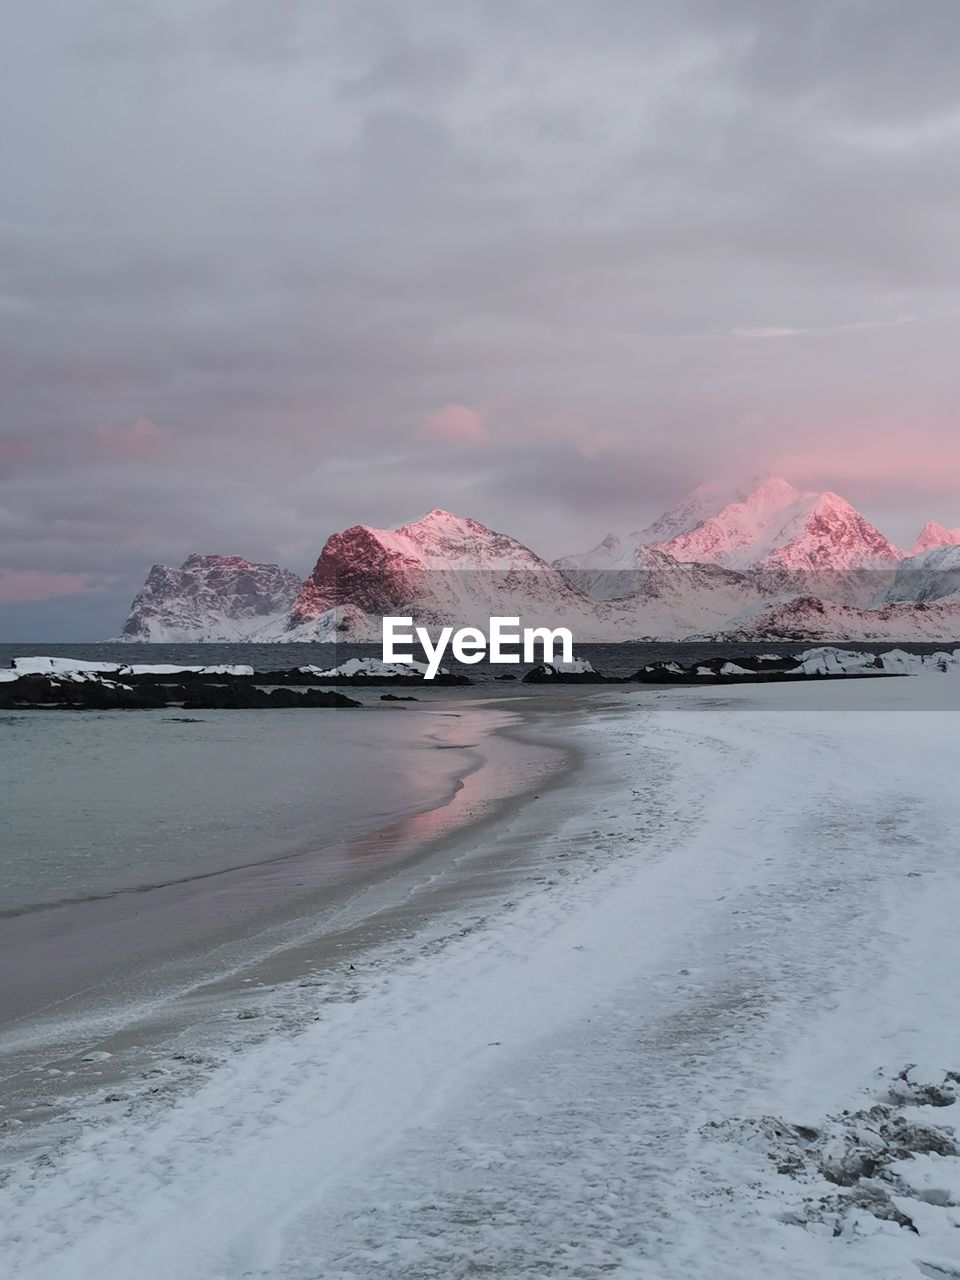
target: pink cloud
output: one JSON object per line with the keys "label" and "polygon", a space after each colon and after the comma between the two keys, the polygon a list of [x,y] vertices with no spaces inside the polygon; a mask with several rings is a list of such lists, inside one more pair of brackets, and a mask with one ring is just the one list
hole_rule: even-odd
{"label": "pink cloud", "polygon": [[826,415],[823,421],[799,426],[794,438],[804,441],[801,449],[782,454],[771,460],[770,469],[788,475],[794,482],[805,486],[838,488],[845,485],[861,496],[868,494],[895,497],[911,493],[922,494],[955,493],[960,475],[960,442],[953,424],[941,418],[921,415],[908,409],[892,412],[879,408],[867,413],[852,412],[845,416]]}
{"label": "pink cloud", "polygon": [[10,436],[0,438],[0,464],[4,463],[21,462],[29,461],[35,457],[37,452],[36,446],[33,442],[21,437]]}
{"label": "pink cloud", "polygon": [[482,413],[462,405],[451,404],[437,411],[426,420],[422,431],[425,436],[466,447],[483,447],[491,441]]}
{"label": "pink cloud", "polygon": [[141,419],[127,427],[106,423],[97,427],[95,433],[97,447],[104,456],[116,459],[143,458],[157,458],[169,449],[169,437],[166,432],[147,419]]}
{"label": "pink cloud", "polygon": [[74,573],[52,573],[36,570],[12,570],[0,568],[0,602],[13,602],[39,601],[61,596],[83,594],[96,589],[91,583],[89,575]]}

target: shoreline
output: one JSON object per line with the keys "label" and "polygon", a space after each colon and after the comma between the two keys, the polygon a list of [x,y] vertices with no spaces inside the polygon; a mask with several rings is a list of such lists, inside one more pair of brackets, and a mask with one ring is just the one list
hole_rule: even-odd
{"label": "shoreline", "polygon": [[[358,954],[380,942],[391,922],[400,926],[413,898],[424,905],[423,919],[432,915],[431,888],[464,855],[535,796],[565,783],[581,764],[576,752],[538,727],[564,713],[580,713],[584,690],[454,700],[441,693],[417,709],[450,722],[427,736],[439,738],[433,748],[467,753],[451,785],[429,807],[352,838],[343,846],[352,874],[259,911],[253,924],[242,919],[221,934],[138,961],[132,972],[118,972],[117,959],[75,994],[7,1020],[0,1032],[0,1081],[8,1120],[25,1120],[42,1144],[44,1124],[108,1082],[118,1085],[147,1062],[164,1042],[193,1037],[198,1019],[221,1023],[224,1009],[242,1025],[251,1025],[243,1011],[249,993],[297,981],[309,972],[338,965],[347,951]],[[212,889],[219,898],[226,883],[249,895],[258,881],[301,875],[310,852],[298,852],[134,892],[122,891],[79,906],[94,937],[102,922],[92,917],[122,911],[141,932],[145,926],[138,903],[148,902],[155,913],[152,929],[172,912],[204,910],[197,899]],[[50,908],[38,934],[36,913],[16,917],[42,951],[54,936],[63,908]],[[457,730],[474,711],[473,729],[486,721],[480,741],[463,743]],[[24,948],[8,918],[4,946],[15,951],[23,965]],[[77,1066],[88,1054],[105,1055],[93,1070]],[[37,1091],[37,1070],[51,1073]],[[68,1096],[57,1099],[71,1071]]]}

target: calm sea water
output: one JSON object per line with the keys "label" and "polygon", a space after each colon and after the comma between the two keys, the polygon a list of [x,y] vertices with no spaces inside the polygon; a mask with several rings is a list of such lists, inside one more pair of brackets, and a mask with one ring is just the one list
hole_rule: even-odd
{"label": "calm sea water", "polygon": [[[340,890],[400,861],[471,814],[460,812],[490,754],[489,734],[514,718],[459,689],[457,701],[424,695],[417,703],[382,704],[379,689],[365,689],[361,709],[205,711],[186,717],[176,711],[118,712],[0,712],[0,786],[3,818],[0,839],[0,1024],[42,1008],[55,1008],[98,983],[147,971],[165,956],[195,952],[201,966],[225,938],[253,937],[274,921],[318,910]],[[490,783],[493,793],[508,787],[524,768],[522,752],[505,783]]]}
{"label": "calm sea water", "polygon": [[308,848],[319,854],[370,829],[422,809],[453,787],[453,775],[470,762],[449,755],[437,757],[430,723],[372,707],[363,713],[278,711],[202,712],[183,723],[176,712],[86,714],[66,712],[0,713],[0,762],[3,798],[3,834],[0,852],[0,920],[29,910],[174,882]]}

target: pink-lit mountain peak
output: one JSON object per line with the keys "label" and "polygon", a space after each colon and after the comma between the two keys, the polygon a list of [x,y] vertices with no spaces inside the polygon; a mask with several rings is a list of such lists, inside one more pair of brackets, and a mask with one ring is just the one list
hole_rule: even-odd
{"label": "pink-lit mountain peak", "polygon": [[[424,616],[456,616],[457,601],[471,618],[478,598],[489,596],[493,603],[504,599],[513,585],[529,594],[527,571],[540,571],[542,582],[541,594],[555,602],[569,600],[576,594],[557,571],[517,540],[475,521],[437,508],[415,522],[386,530],[358,524],[328,538],[314,569],[302,585],[290,617],[289,630],[306,627],[331,610],[346,606],[371,615],[402,614],[415,603]],[[516,614],[517,609],[492,606],[492,613]]]}
{"label": "pink-lit mountain peak", "polygon": [[917,555],[937,548],[955,546],[960,545],[960,529],[948,529],[937,521],[928,521],[918,536],[912,548],[911,555]]}
{"label": "pink-lit mountain peak", "polygon": [[365,525],[357,526],[333,537],[348,540],[356,538],[364,543],[367,551],[373,543],[380,547],[384,554],[408,558],[422,569],[498,569],[545,567],[545,562],[514,538],[490,529],[475,519],[458,516],[444,509],[434,508],[419,520],[391,529],[380,529]]}
{"label": "pink-lit mountain peak", "polygon": [[820,493],[800,490],[781,477],[766,476],[740,498],[726,504],[688,531],[653,545],[678,560],[712,563],[735,569],[758,567],[804,571],[824,569],[836,570],[895,563],[904,554],[841,496],[830,491]]}
{"label": "pink-lit mountain peak", "polygon": [[656,545],[690,532],[731,504],[744,502],[755,494],[767,493],[772,500],[777,489],[788,483],[776,477],[761,475],[735,486],[714,481],[705,482],[686,495],[648,526],[630,535],[629,541],[636,544]]}

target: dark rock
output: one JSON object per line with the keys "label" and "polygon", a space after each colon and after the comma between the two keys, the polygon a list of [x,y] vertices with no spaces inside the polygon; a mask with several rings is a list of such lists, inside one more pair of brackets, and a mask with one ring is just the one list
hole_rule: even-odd
{"label": "dark rock", "polygon": [[593,684],[611,682],[618,682],[616,677],[607,677],[595,671],[581,671],[575,672],[563,671],[552,665],[541,663],[526,673],[521,680],[525,683],[554,683]]}
{"label": "dark rock", "polygon": [[418,699],[411,695],[398,695],[390,693],[380,695],[380,700],[386,701],[403,702],[417,701]]}
{"label": "dark rock", "polygon": [[135,687],[109,679],[68,680],[52,675],[23,675],[16,680],[0,682],[0,709],[29,710],[56,709],[85,710],[150,710],[178,707],[185,711],[282,707],[326,708],[331,707],[359,707],[360,703],[340,693],[310,688],[300,692],[289,689],[266,690],[237,678],[221,679],[220,683],[194,685],[138,682]]}
{"label": "dark rock", "polygon": [[[661,661],[648,664],[629,677],[627,681],[647,684],[696,685],[758,683],[853,679],[860,677],[861,671],[811,674],[797,669],[797,659],[790,654],[775,658],[762,656],[738,657],[710,657],[685,665],[672,661]],[[740,669],[724,673],[723,668],[729,665]],[[883,678],[899,674],[884,671]]]}

